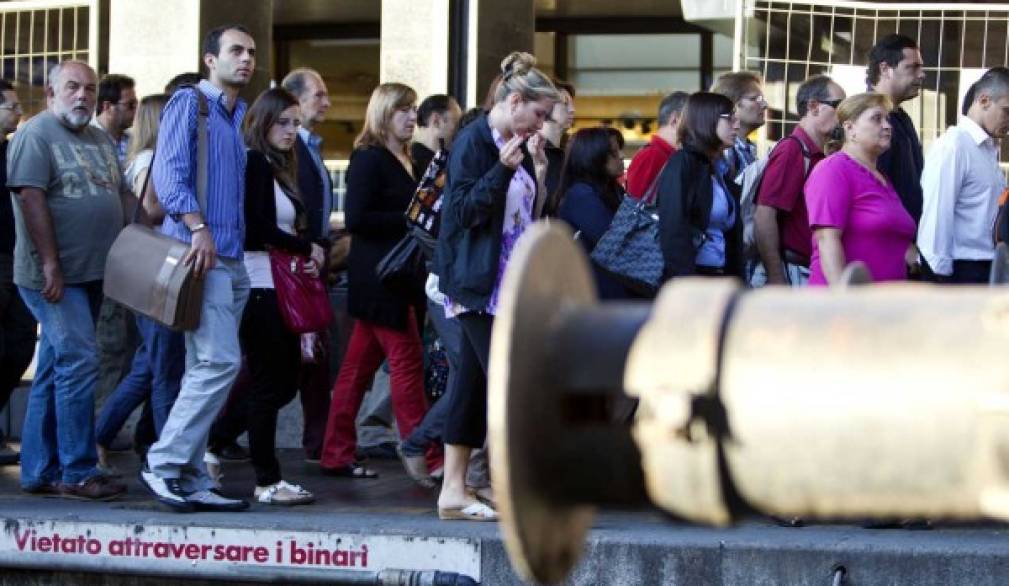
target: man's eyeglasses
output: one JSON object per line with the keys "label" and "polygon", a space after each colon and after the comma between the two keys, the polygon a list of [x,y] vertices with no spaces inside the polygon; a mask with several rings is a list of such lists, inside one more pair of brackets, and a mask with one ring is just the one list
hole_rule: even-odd
{"label": "man's eyeglasses", "polygon": [[761,94],[754,95],[745,95],[740,98],[740,100],[750,100],[756,103],[766,105],[767,103],[766,98]]}
{"label": "man's eyeglasses", "polygon": [[12,111],[17,112],[23,111],[23,106],[19,103],[12,104],[6,104],[0,105],[0,110],[8,110]]}

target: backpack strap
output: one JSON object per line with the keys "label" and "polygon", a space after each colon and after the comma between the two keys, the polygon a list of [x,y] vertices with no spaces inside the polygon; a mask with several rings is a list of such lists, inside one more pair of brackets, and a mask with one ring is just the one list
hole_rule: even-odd
{"label": "backpack strap", "polygon": [[791,135],[785,139],[792,139],[796,141],[799,145],[801,150],[804,162],[804,177],[808,177],[810,171],[811,165],[811,154],[808,148],[804,142],[793,135]]}

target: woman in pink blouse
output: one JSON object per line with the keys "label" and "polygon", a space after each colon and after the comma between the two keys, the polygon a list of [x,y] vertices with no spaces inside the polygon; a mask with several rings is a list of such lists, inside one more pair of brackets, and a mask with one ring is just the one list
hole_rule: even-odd
{"label": "woman in pink blouse", "polygon": [[805,186],[805,196],[813,235],[810,285],[826,285],[837,281],[848,263],[859,261],[864,262],[875,282],[907,279],[908,264],[917,260],[917,252],[914,247],[915,223],[903,206],[889,179],[877,169],[877,158],[890,147],[891,127],[886,117],[892,106],[888,97],[879,94],[863,93],[845,99],[837,108],[838,120],[843,127],[845,138],[842,150],[828,157],[814,168]]}

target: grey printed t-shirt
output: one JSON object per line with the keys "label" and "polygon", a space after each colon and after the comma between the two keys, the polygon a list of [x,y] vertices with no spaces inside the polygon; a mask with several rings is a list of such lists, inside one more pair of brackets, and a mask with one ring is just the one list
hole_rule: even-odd
{"label": "grey printed t-shirt", "polygon": [[[8,150],[8,187],[15,192],[24,187],[35,187],[44,191],[52,219],[61,269],[66,284],[76,284],[103,279],[107,253],[125,223],[120,194],[123,187],[123,175],[114,149],[102,131],[89,126],[74,131],[63,125],[53,113],[46,111],[35,116],[16,132]],[[17,285],[40,290],[44,285],[41,260],[27,231],[20,205],[14,206],[16,233],[14,264],[14,281]]]}

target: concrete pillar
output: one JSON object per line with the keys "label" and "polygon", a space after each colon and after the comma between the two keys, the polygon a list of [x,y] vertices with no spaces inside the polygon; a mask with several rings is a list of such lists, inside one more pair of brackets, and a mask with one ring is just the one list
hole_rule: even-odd
{"label": "concrete pillar", "polygon": [[382,0],[380,76],[381,82],[401,82],[416,90],[420,99],[432,94],[446,93],[448,89],[449,47],[449,12],[450,2],[446,0]]}
{"label": "concrete pillar", "polygon": [[[500,71],[500,62],[509,52],[517,50],[532,52],[534,47],[534,0],[382,0],[381,43],[381,82],[398,81],[414,87],[421,99],[430,94],[448,92],[450,61],[454,59],[463,64],[466,78],[465,104],[470,107],[481,103],[491,81]],[[461,22],[465,30],[453,30],[450,22]],[[458,47],[456,56],[449,53],[453,45]],[[456,20],[456,11],[460,11],[464,18]]]}
{"label": "concrete pillar", "polygon": [[137,95],[142,96],[163,91],[164,85],[179,72],[203,71],[201,46],[204,35],[213,28],[225,24],[241,24],[250,30],[257,46],[257,61],[255,74],[242,96],[249,101],[269,85],[272,67],[273,0],[258,0],[254,2],[243,0],[109,0],[109,43],[108,72],[130,75],[137,81]]}
{"label": "concrete pillar", "polygon": [[500,62],[512,51],[534,52],[535,19],[534,0],[469,0],[469,23],[467,39],[467,107],[481,106],[491,81],[500,73]]}

